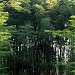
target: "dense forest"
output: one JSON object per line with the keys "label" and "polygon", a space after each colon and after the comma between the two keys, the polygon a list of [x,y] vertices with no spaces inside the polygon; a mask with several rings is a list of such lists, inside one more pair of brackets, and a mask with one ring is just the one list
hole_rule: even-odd
{"label": "dense forest", "polygon": [[75,0],[0,0],[0,75],[75,75]]}

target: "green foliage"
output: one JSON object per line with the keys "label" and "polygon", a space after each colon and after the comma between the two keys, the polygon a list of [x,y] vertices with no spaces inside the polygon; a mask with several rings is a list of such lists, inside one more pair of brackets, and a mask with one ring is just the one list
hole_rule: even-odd
{"label": "green foliage", "polygon": [[[71,48],[71,56],[70,60],[73,61],[74,61],[75,41],[75,18],[73,10],[75,5],[75,3],[72,1],[66,0],[5,0],[1,0],[0,3],[0,58],[4,57],[3,59],[7,58],[5,57],[9,57],[8,59],[7,64],[10,68],[10,71],[12,71],[15,73],[19,72],[18,73],[18,74],[26,71],[29,75],[33,75],[32,72],[35,75],[43,74],[46,75],[54,75],[55,71],[55,64],[57,61],[55,47],[59,46],[60,53],[66,52],[65,51],[65,47],[67,46],[70,48]],[[61,60],[63,55],[58,55],[58,64],[57,62],[56,66],[56,70],[58,67],[59,72],[63,70],[64,73],[62,73],[63,75],[75,73],[75,67],[74,69],[75,63],[72,62],[68,63],[63,62],[60,60],[59,60],[61,57]],[[3,70],[7,67],[8,68],[4,62],[3,66],[1,63],[0,65]],[[65,45],[66,40],[69,39],[69,44],[70,45]],[[10,47],[13,53],[11,57],[8,56],[10,55]],[[64,24],[68,24],[66,28]],[[12,48],[10,43],[12,43],[13,47]],[[64,42],[63,44],[59,44],[62,42]],[[71,73],[67,72],[70,71]],[[12,40],[13,42],[10,41]],[[63,50],[63,52],[61,51]],[[71,16],[72,15],[74,16]],[[71,44],[71,47],[70,46]],[[63,46],[63,49],[62,48]]]}
{"label": "green foliage", "polygon": [[29,13],[31,13],[31,7],[29,3],[32,1],[29,0],[20,0],[22,9],[22,11]]}
{"label": "green foliage", "polygon": [[[4,26],[6,21],[8,20],[8,16],[9,16],[8,12],[2,12],[2,11],[0,12],[0,48],[1,48],[1,46],[3,46],[6,43],[7,44],[9,43],[9,41],[7,41],[9,38],[11,38],[11,34],[10,33],[7,26]],[[2,7],[2,6],[1,6]],[[7,41],[7,42],[6,41]],[[4,43],[5,42],[5,43]],[[3,43],[4,43],[4,44]]]}
{"label": "green foliage", "polygon": [[0,4],[0,25],[4,25],[2,24],[8,20],[8,16],[9,16],[8,12],[2,12],[3,8],[3,6],[4,5]]}
{"label": "green foliage", "polygon": [[34,10],[35,8],[36,14],[44,14],[45,12],[45,8],[44,10],[43,6],[36,4],[34,5],[33,6]]}
{"label": "green foliage", "polygon": [[67,63],[61,62],[60,62],[55,65],[57,68],[61,67],[59,68],[66,69],[67,65]]}
{"label": "green foliage", "polygon": [[[5,63],[6,62],[3,62],[4,59],[10,55],[10,47],[11,45],[9,39],[11,38],[11,34],[9,30],[9,29],[12,30],[10,28],[12,27],[7,26],[7,24],[6,23],[9,17],[9,13],[8,12],[4,12],[4,7],[6,6],[2,3],[5,3],[5,1],[2,1],[0,4],[0,71],[4,70],[4,74],[5,73],[7,66]],[[2,73],[1,75],[3,75]],[[3,63],[3,64],[2,65],[2,63]]]}

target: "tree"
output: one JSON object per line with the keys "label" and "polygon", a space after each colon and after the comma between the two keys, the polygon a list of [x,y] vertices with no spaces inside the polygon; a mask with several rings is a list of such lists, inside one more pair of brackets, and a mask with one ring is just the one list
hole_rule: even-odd
{"label": "tree", "polygon": [[[63,74],[61,75],[72,74],[70,73],[74,72],[74,68],[71,68],[71,65],[73,66],[75,64],[68,63],[66,62],[73,61],[74,61],[74,40],[74,20],[70,20],[68,23],[68,20],[72,14],[74,15],[73,11],[74,7],[74,6],[73,2],[68,0],[64,1],[66,0],[5,0],[3,1],[1,0],[1,18],[0,24],[1,24],[0,28],[1,33],[0,31],[1,38],[0,41],[1,44],[0,49],[8,51],[10,47],[11,51],[13,52],[7,60],[7,66],[9,67],[8,71],[9,73],[14,75],[16,74],[37,75],[55,75],[57,71],[57,75]],[[72,47],[71,53],[71,56],[69,56],[69,51]],[[10,45],[10,40],[12,40],[12,46],[11,48]],[[72,24],[69,24],[69,22],[72,22]],[[57,64],[58,67],[54,66]],[[65,52],[68,51],[68,54]],[[10,30],[12,27],[12,31]],[[70,68],[72,69],[68,69],[68,67]],[[2,5],[3,2],[4,5]],[[12,38],[11,36],[12,33]],[[67,58],[68,55],[68,60]],[[73,6],[71,5],[73,4]],[[67,23],[67,27],[66,25]],[[10,33],[11,31],[11,35]],[[72,46],[71,48],[71,44]],[[62,67],[62,71],[61,69]]]}
{"label": "tree", "polygon": [[[0,4],[0,74],[2,74],[2,71],[4,73],[8,71],[5,69],[8,69],[7,62],[7,58],[10,54],[10,46],[11,46],[9,38],[10,39],[11,38],[11,34],[9,29],[12,27],[7,26],[6,21],[8,20],[9,14],[8,12],[4,12],[4,6],[2,1]],[[5,1],[4,0],[4,2],[5,2]]]}

